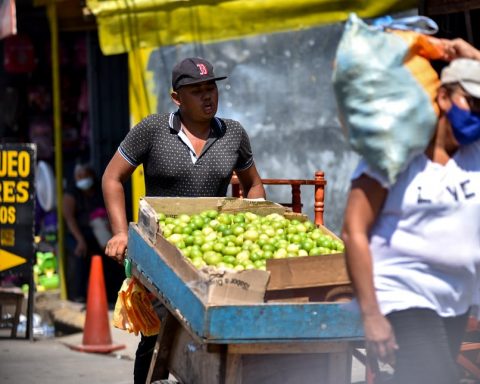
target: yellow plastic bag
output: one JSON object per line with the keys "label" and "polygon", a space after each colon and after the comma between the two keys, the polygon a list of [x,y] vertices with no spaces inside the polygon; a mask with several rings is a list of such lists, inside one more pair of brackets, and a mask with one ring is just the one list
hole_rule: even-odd
{"label": "yellow plastic bag", "polygon": [[117,300],[115,306],[113,316],[113,325],[117,328],[130,331],[132,327],[129,321],[125,303],[124,300],[124,293],[128,288],[128,284],[131,279],[127,278],[123,282],[118,294]]}
{"label": "yellow plastic bag", "polygon": [[136,335],[140,332],[145,336],[151,336],[159,333],[160,325],[160,321],[151,303],[151,295],[136,278],[126,278],[123,283],[121,289],[119,290],[113,316],[113,325],[117,328],[125,330]]}

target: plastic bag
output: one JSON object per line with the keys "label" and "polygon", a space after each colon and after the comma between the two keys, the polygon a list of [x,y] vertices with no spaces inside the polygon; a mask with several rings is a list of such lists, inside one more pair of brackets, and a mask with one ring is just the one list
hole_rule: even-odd
{"label": "plastic bag", "polygon": [[398,175],[415,155],[425,150],[435,130],[438,112],[435,101],[436,93],[440,84],[439,79],[429,60],[441,58],[443,54],[443,46],[438,39],[411,31],[386,31],[366,24],[353,13],[348,20],[336,53],[333,75],[333,84],[341,121],[350,144],[355,151],[361,155],[370,166],[382,174],[391,183],[395,182]]}
{"label": "plastic bag", "polygon": [[150,336],[158,334],[160,329],[160,321],[155,311],[151,302],[151,295],[136,278],[126,278],[123,283],[118,295],[113,315],[113,325],[117,328],[125,330],[136,335],[140,332],[145,336]]}
{"label": "plastic bag", "polygon": [[106,208],[100,207],[92,211],[89,216],[90,221],[89,222],[91,228],[98,243],[102,249],[106,249],[105,248],[108,242],[111,239],[112,235],[109,223]]}

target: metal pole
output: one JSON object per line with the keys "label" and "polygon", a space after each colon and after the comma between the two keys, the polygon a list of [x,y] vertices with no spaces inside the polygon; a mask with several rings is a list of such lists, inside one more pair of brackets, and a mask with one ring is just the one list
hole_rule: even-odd
{"label": "metal pole", "polygon": [[[33,326],[34,301],[35,287],[33,267],[31,264],[30,268],[29,287],[27,301],[27,313],[28,315],[27,320],[27,324],[25,337],[30,341],[34,341]],[[36,245],[34,248],[34,256],[36,251]]]}
{"label": "metal pole", "polygon": [[62,204],[63,198],[63,173],[61,119],[60,88],[59,45],[57,10],[55,0],[50,0],[47,7],[50,28],[51,40],[52,81],[53,109],[54,145],[55,151],[55,172],[57,208],[57,258],[59,262],[59,269],[61,289],[61,299],[67,299],[66,284],[64,248],[64,240],[65,236],[63,218],[63,208]]}

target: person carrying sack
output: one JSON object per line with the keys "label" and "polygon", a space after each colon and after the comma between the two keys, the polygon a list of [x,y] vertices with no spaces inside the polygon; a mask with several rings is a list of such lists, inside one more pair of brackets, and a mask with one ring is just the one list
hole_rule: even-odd
{"label": "person carrying sack", "polygon": [[453,60],[442,70],[436,100],[439,112],[433,135],[424,151],[413,157],[398,175],[393,183],[362,159],[353,175],[344,220],[342,236],[346,246],[346,262],[363,322],[367,349],[383,361],[394,365],[394,382],[398,384],[453,384],[459,381],[456,360],[466,327],[468,317],[480,302],[480,63],[480,52],[461,39],[444,41],[445,59]]}

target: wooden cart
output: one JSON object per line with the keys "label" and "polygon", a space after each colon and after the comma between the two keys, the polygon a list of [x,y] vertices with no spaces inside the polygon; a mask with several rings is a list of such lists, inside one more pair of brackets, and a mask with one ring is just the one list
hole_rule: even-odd
{"label": "wooden cart", "polygon": [[266,303],[239,305],[208,305],[197,295],[191,285],[181,278],[156,245],[154,240],[136,224],[130,224],[129,232],[128,257],[132,262],[132,273],[164,304],[168,311],[162,321],[162,328],[149,372],[149,381],[167,378],[170,371],[182,383],[192,384],[291,383],[348,384],[351,380],[352,345],[362,339],[362,325],[359,315],[350,309],[348,303]]}

